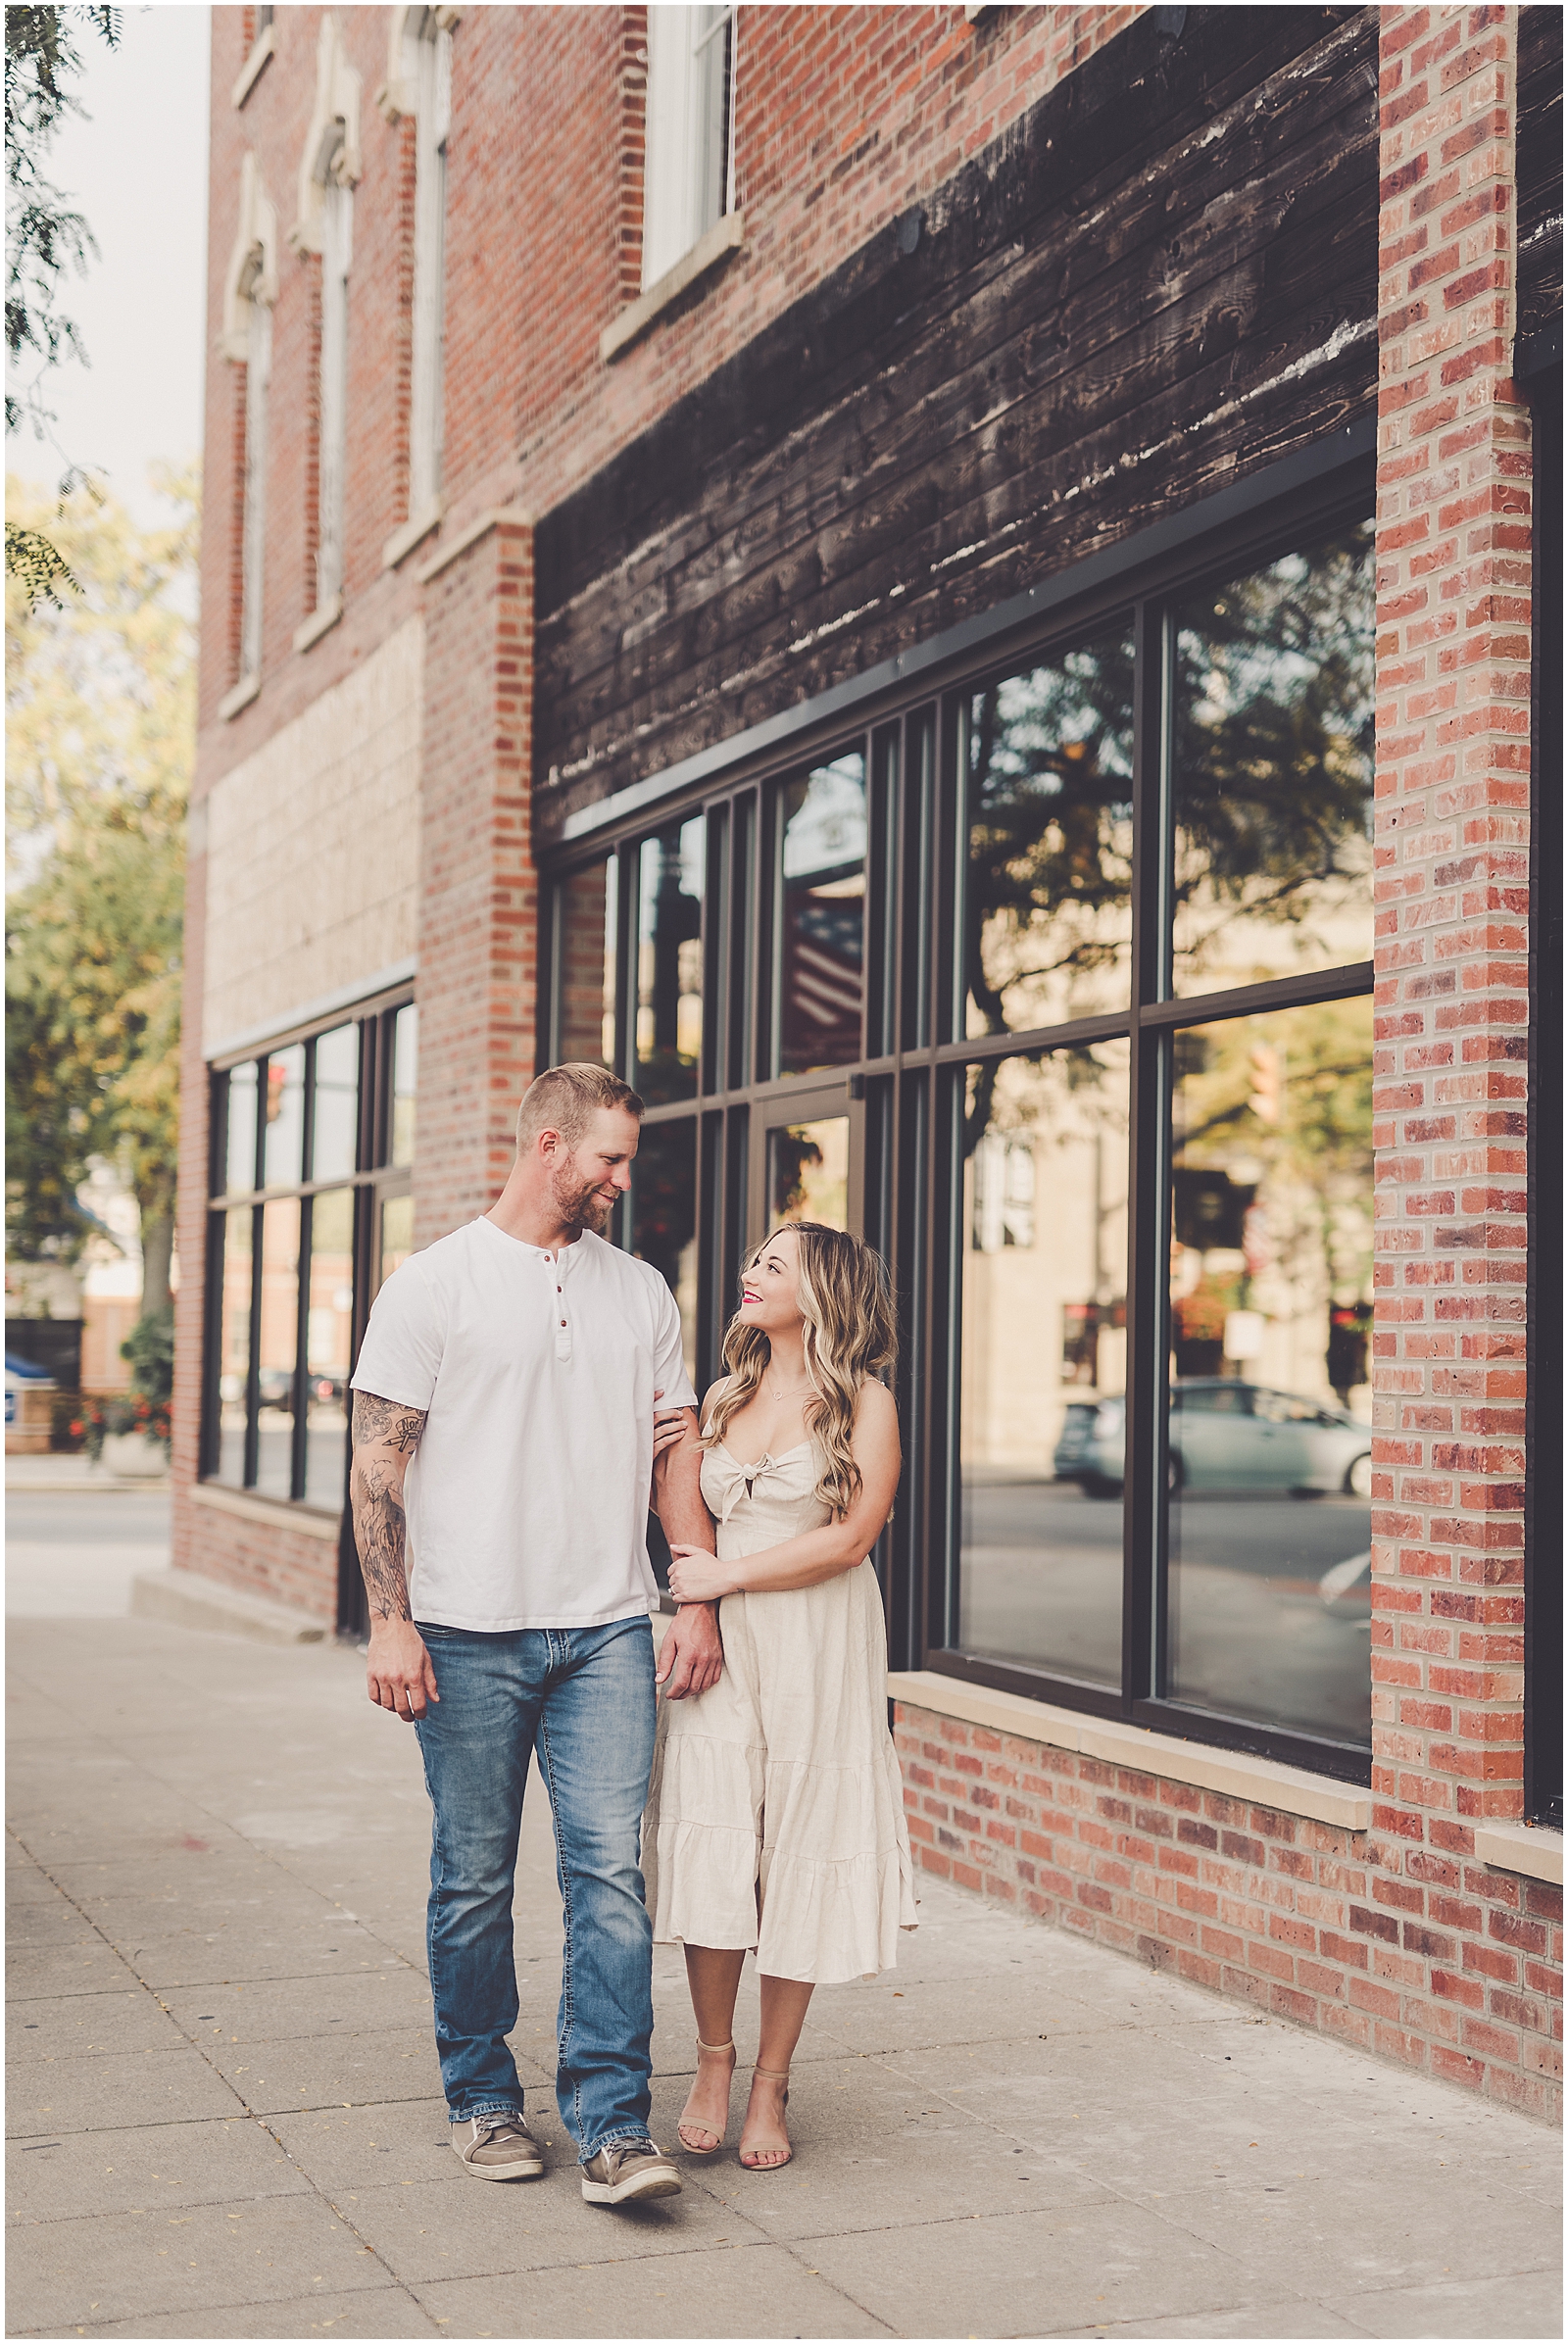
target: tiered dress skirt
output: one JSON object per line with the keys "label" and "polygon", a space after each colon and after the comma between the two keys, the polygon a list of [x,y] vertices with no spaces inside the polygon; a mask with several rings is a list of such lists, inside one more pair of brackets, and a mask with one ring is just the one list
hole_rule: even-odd
{"label": "tiered dress skirt", "polygon": [[[644,1869],[656,1941],[754,1949],[761,1974],[831,1984],[896,1966],[898,1931],[917,1925],[900,1765],[887,1726],[885,1623],[877,1579],[867,1560],[809,1589],[729,1594],[719,1606],[725,1669],[718,1683],[700,1696],[662,1702],[643,1837]],[[719,1445],[705,1452],[701,1487],[715,1521],[720,1559],[756,1553],[826,1523],[829,1511],[813,1494],[821,1468],[815,1448],[805,1445],[744,1466]]]}

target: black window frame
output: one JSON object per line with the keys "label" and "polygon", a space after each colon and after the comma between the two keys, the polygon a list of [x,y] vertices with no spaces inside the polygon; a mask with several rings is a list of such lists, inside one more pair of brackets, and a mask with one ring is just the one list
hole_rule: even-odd
{"label": "black window frame", "polygon": [[[1374,513],[1374,463],[1365,438],[1335,462],[1289,462],[1227,493],[1217,526],[1212,505],[1149,532],[1141,559],[1086,563],[1079,596],[1058,581],[1034,618],[956,631],[951,654],[909,659],[906,683],[872,681],[859,706],[807,724],[778,744],[698,776],[586,838],[546,853],[541,978],[548,985],[563,883],[611,855],[621,857],[614,1071],[631,1081],[635,977],[626,948],[635,857],[642,839],[706,811],[731,857],[718,885],[710,863],[705,891],[705,967],[730,969],[726,1064],[708,1046],[709,996],[697,1098],[649,1109],[648,1123],[692,1118],[701,1313],[697,1344],[700,1387],[713,1375],[743,1241],[744,1186],[733,1174],[751,1125],[818,1077],[763,1079],[774,940],[769,930],[775,806],[787,781],[855,748],[864,751],[868,818],[862,1058],[843,1079],[863,1119],[863,1233],[889,1259],[904,1331],[897,1384],[906,1470],[895,1516],[878,1551],[893,1669],[932,1672],[1364,1783],[1371,1780],[1371,1749],[1175,1701],[1164,1691],[1168,1131],[1173,1039],[1179,1029],[1373,994],[1372,960],[1178,998],[1165,985],[1170,637],[1174,607],[1192,589],[1262,565]],[[1122,1685],[1111,1687],[965,1652],[957,1645],[957,1468],[961,1163],[956,1125],[966,1069],[980,1059],[1027,1056],[1125,1035],[1129,1042],[1128,1341],[1128,1453],[1147,1468],[1127,1475],[1123,1550]],[[1131,967],[1126,1007],[1002,1036],[965,1036],[960,941],[965,870],[962,706],[975,691],[1068,652],[1118,619],[1131,618],[1136,648]],[[539,1065],[551,1062],[557,1032],[547,1013]],[[745,996],[748,1033],[738,1041],[735,1004]],[[739,852],[743,833],[759,842],[749,866]],[[723,943],[707,923],[722,903]],[[612,1234],[629,1242],[624,1211]]]}
{"label": "black window frame", "polygon": [[[308,1339],[312,1198],[348,1190],[354,1196],[350,1376],[359,1353],[379,1275],[381,1215],[387,1200],[412,1193],[413,1164],[392,1164],[394,1042],[398,1013],[416,1001],[407,983],[368,1001],[353,1002],[245,1047],[219,1053],[209,1064],[209,1144],[204,1346],[198,1482],[252,1501],[317,1518],[341,1516],[351,1562],[352,1538],[347,1528],[348,1442],[345,1446],[343,1494],[338,1507],[326,1507],[306,1498]],[[267,1060],[299,1044],[307,1050],[302,1162],[310,1162],[314,1137],[315,1045],[321,1036],[351,1025],[359,1030],[359,1082],[354,1170],[338,1176],[231,1189],[227,1187],[227,1099],[230,1076],[238,1066],[257,1066],[257,1130],[254,1173],[259,1184],[265,1172],[265,1069]],[[268,1203],[299,1198],[301,1227],[292,1415],[294,1428],[288,1496],[256,1488],[259,1401],[257,1383],[263,1214]],[[239,1482],[219,1476],[224,1242],[227,1215],[248,1209],[252,1216],[251,1332],[243,1476]],[[348,1626],[354,1625],[357,1574],[339,1553],[339,1614]]]}

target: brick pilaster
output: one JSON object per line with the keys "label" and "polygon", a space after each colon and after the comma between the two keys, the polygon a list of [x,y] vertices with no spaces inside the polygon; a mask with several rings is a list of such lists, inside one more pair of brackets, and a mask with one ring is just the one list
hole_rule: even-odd
{"label": "brick pilaster", "polygon": [[515,1107],[534,1067],[537,980],[537,887],[531,856],[529,793],[532,699],[532,533],[522,518],[496,523],[433,579],[427,596],[419,930],[419,1088],[415,1178],[416,1245],[426,1245],[493,1202],[513,1162]]}
{"label": "brick pilaster", "polygon": [[[1375,1372],[1373,1655],[1374,1823],[1390,1875],[1385,1900],[1418,1958],[1440,1905],[1454,1906],[1478,1819],[1521,1814],[1525,1341],[1530,575],[1530,420],[1510,382],[1514,234],[1514,10],[1449,7],[1384,10],[1381,40],[1380,441],[1378,469],[1377,1115],[1379,1252]],[[1459,2012],[1450,2042],[1433,2044],[1433,2067],[1469,2077],[1520,2059],[1519,1949],[1489,1924],[1490,1940],[1411,1979]]]}

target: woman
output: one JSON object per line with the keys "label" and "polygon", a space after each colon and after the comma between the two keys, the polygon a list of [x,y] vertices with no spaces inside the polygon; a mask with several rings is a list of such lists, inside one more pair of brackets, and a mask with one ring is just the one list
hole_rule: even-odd
{"label": "woman", "polygon": [[776,2170],[791,2159],[785,2120],[789,2067],[814,1984],[841,1981],[895,1966],[898,1929],[916,1926],[900,1769],[886,1722],[886,1639],[879,1588],[868,1554],[891,1510],[901,1464],[896,1405],[878,1376],[895,1357],[894,1316],[883,1265],[870,1248],[841,1232],[804,1221],[779,1229],[752,1255],[722,1354],[730,1371],[704,1399],[702,1490],[717,1527],[717,1555],[675,1545],[669,1587],[681,1600],[719,1600],[725,1672],[707,1693],[662,1707],[643,1844],[655,1940],[683,1942],[697,2025],[699,2069],[677,2130],[688,2151],[710,2156],[723,2143],[735,2056],[731,2024],[745,1951],[754,1948],[760,1977],[760,2042],[738,2154],[749,2171]]}

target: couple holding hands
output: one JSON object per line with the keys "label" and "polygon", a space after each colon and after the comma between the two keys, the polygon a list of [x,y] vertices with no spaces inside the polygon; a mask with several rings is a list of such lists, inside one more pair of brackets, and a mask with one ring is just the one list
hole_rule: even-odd
{"label": "couple holding hands", "polygon": [[[813,1987],[888,1969],[916,1913],[898,1762],[885,1720],[885,1622],[869,1552],[890,1513],[901,1468],[896,1406],[880,1376],[895,1356],[894,1316],[881,1260],[854,1237],[808,1223],[785,1225],[752,1254],[723,1349],[727,1373],[698,1405],[683,1366],[678,1312],[662,1277],[599,1235],[630,1179],[643,1106],[635,1092],[597,1066],[565,1064],[538,1077],[522,1099],[514,1170],[492,1210],[405,1262],[380,1290],[354,1376],[352,1512],[369,1604],[368,1696],[416,1727],[433,1812],[428,1945],[437,2043],[456,2154],[477,2179],[532,2179],[544,2172],[508,2038],[518,2018],[511,1903],[529,1756],[535,1757],[550,1802],[565,1924],[556,2088],[589,2203],[616,2205],[678,2193],[679,2171],[649,2136],[653,1941],[683,1944],[696,2023],[696,2074],[677,2131],[690,2154],[709,2157],[724,2144],[735,2060],[732,2021],[745,1952],[756,1951],[761,2026],[738,2155],[753,2172],[788,2163],[788,2071]],[[675,1612],[655,1669],[645,1525],[650,1492],[671,1549]]]}

